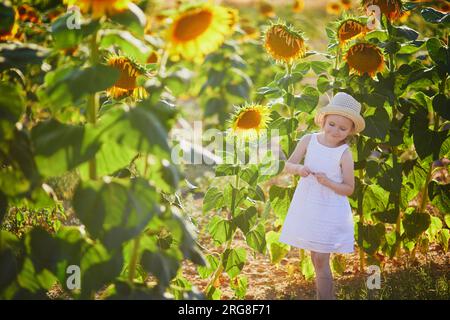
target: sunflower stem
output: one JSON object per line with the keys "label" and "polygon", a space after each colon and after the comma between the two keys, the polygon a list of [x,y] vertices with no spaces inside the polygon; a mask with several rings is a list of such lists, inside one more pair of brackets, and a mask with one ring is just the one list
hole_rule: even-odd
{"label": "sunflower stem", "polygon": [[[96,122],[97,112],[99,101],[97,93],[93,93],[87,96],[87,121],[91,124],[95,126]],[[97,30],[92,36],[89,46],[90,48],[90,63],[92,66],[98,63],[98,59],[99,55],[97,39],[98,35]],[[97,177],[96,170],[96,160],[94,155],[92,159],[89,160],[89,178],[94,181]]]}
{"label": "sunflower stem", "polygon": [[[206,295],[210,297],[210,295],[215,283],[222,273],[224,269],[223,262],[224,264],[224,253],[231,248],[231,246],[235,233],[233,233],[226,243],[225,248],[220,257],[217,269],[214,272],[210,279],[210,280],[205,288]],[[238,192],[239,184],[240,180],[239,173],[240,166],[237,166],[237,169],[235,179],[235,187],[232,191],[232,197],[229,220],[230,218],[231,220],[234,215],[236,207],[236,192]],[[233,136],[234,150],[234,164],[238,164],[237,161],[237,136]]]}
{"label": "sunflower stem", "polygon": [[128,279],[131,284],[133,283],[135,277],[139,256],[139,251],[141,235],[138,235],[133,241],[133,248],[132,255],[130,261]]}

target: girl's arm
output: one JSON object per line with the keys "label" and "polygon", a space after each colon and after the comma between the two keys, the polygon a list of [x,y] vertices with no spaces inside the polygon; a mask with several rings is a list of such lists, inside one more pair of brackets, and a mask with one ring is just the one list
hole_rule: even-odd
{"label": "girl's arm", "polygon": [[352,195],[354,191],[354,164],[353,160],[352,155],[348,148],[343,154],[342,159],[343,183],[337,183],[329,179],[323,174],[319,173],[320,174],[314,174],[319,182],[324,185],[330,188],[338,194],[346,196]]}
{"label": "girl's arm", "polygon": [[285,163],[285,166],[282,172],[283,173],[289,173],[298,174],[298,170],[302,167],[304,167],[300,164],[300,162],[303,158],[306,152],[307,146],[310,140],[311,136],[310,134],[306,134],[301,138],[293,152],[289,158]]}

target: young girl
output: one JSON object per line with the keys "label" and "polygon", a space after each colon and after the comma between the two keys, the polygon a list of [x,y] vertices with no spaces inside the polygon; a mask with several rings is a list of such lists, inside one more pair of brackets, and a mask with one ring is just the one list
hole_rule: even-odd
{"label": "young girl", "polygon": [[[321,132],[308,134],[301,138],[285,166],[286,172],[300,175],[302,177],[296,189],[285,220],[280,237],[280,241],[295,247],[310,250],[316,274],[317,299],[335,299],[333,281],[329,263],[330,253],[351,253],[354,249],[354,228],[351,208],[347,197],[354,192],[354,165],[351,152],[346,142],[347,137],[362,131],[365,126],[364,120],[360,114],[361,106],[353,97],[348,94],[341,92],[335,95],[327,106],[318,110],[315,119],[316,124],[322,128]],[[298,164],[305,155],[304,165]]]}

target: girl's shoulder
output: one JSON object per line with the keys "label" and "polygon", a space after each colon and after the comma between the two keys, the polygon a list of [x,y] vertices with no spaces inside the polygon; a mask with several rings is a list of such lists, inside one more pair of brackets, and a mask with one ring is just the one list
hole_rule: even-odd
{"label": "girl's shoulder", "polygon": [[298,141],[298,144],[306,150],[311,140],[312,136],[315,133],[307,133],[301,137]]}

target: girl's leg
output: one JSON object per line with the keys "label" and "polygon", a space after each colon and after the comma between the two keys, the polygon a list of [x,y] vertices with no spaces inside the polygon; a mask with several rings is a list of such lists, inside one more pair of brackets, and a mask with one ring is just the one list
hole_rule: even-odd
{"label": "girl's leg", "polygon": [[316,298],[319,300],[334,300],[335,298],[333,280],[331,271],[329,263],[330,255],[329,253],[320,253],[311,251],[311,255],[313,263],[315,268],[316,276],[316,290],[317,294]]}

